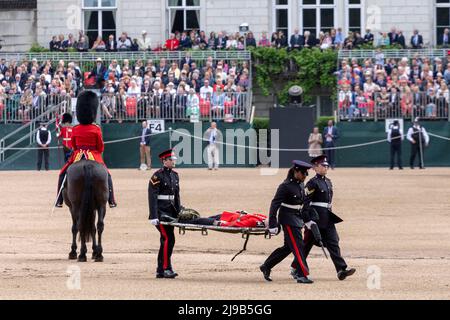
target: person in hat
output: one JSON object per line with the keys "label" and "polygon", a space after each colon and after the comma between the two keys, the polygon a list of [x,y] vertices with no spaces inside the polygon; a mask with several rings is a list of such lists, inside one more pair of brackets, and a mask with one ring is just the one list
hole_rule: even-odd
{"label": "person in hat", "polygon": [[151,40],[148,36],[147,38],[147,31],[143,30],[141,34],[141,36],[138,40],[139,50],[144,51],[151,51]]}
{"label": "person in hat", "polygon": [[88,77],[88,79],[92,77],[95,77],[97,88],[102,88],[104,85],[104,81],[105,81],[104,77],[107,70],[106,66],[103,63],[102,59],[100,57],[96,59],[96,63]]}
{"label": "person in hat", "polygon": [[[80,124],[72,128],[72,133],[71,142],[73,150],[71,157],[61,170],[60,172],[58,184],[58,194],[59,194],[68,168],[73,163],[80,160],[84,157],[88,160],[92,160],[102,164],[106,167],[102,157],[102,154],[104,150],[104,145],[101,128],[94,123],[97,113],[99,102],[97,95],[91,91],[83,91],[77,99],[76,112],[77,119]],[[113,185],[111,176],[108,170],[109,198],[109,206],[112,208],[117,206],[114,195]],[[57,200],[56,207],[62,207],[62,198]]]}
{"label": "person in hat", "polygon": [[44,162],[45,170],[49,171],[49,148],[48,148],[51,142],[51,132],[48,130],[46,122],[41,122],[40,127],[37,132],[36,139],[38,146],[37,170],[40,171],[42,166],[42,158],[44,158]]}
{"label": "person in hat", "polygon": [[394,170],[395,161],[395,157],[397,154],[397,161],[399,169],[403,171],[402,161],[401,156],[402,158],[402,141],[404,140],[403,131],[398,120],[394,120],[388,131],[387,139],[390,144],[390,170]]}
{"label": "person in hat", "polygon": [[172,149],[169,149],[159,154],[163,167],[154,173],[149,182],[148,191],[149,215],[150,223],[156,227],[160,233],[160,247],[157,260],[156,278],[174,278],[179,275],[173,271],[171,261],[172,252],[175,244],[174,227],[160,224],[160,221],[170,221],[178,216],[181,209],[180,200],[180,195],[179,178],[178,173],[173,170],[176,158]]}
{"label": "person in hat", "polygon": [[284,234],[284,245],[273,252],[260,267],[260,269],[266,281],[273,281],[270,277],[271,270],[291,253],[294,255],[294,260],[293,265],[295,269],[293,276],[298,283],[307,284],[313,283],[313,280],[308,279],[309,271],[306,261],[306,256],[303,248],[304,246],[301,231],[303,224],[300,214],[300,210],[304,200],[304,181],[308,175],[308,171],[312,166],[306,162],[294,160],[286,179],[280,184],[272,201],[269,214],[269,232],[274,235],[279,233],[279,224],[283,228]]}
{"label": "person in hat", "polygon": [[410,167],[412,169],[414,169],[415,158],[419,153],[419,165],[420,169],[424,169],[424,149],[428,146],[430,139],[428,134],[424,127],[421,126],[419,122],[419,118],[415,118],[413,125],[407,132],[407,140],[409,140],[411,144]]}
{"label": "person in hat", "polygon": [[[311,159],[316,176],[309,180],[306,185],[305,192],[306,196],[302,210],[302,216],[306,226],[304,234],[305,252],[305,257],[307,257],[315,242],[311,229],[312,224],[317,224],[320,231],[323,243],[328,250],[337,272],[337,276],[339,280],[344,280],[345,278],[354,274],[356,270],[347,268],[347,265],[341,255],[339,244],[339,237],[335,225],[336,224],[344,221],[332,212],[332,207],[333,187],[330,179],[326,177],[329,166],[328,160],[325,154]],[[315,216],[319,216],[318,222],[312,219]],[[311,213],[312,209],[316,211],[317,215]]]}
{"label": "person in hat", "polygon": [[72,123],[73,119],[71,114],[69,113],[64,113],[62,116],[61,123],[57,136],[62,142],[64,158],[65,163],[68,161],[71,155],[72,151],[72,145],[71,141],[72,135]]}

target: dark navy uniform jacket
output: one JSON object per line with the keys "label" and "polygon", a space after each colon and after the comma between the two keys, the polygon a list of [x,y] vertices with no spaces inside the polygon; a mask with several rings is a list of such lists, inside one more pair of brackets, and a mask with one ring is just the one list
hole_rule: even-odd
{"label": "dark navy uniform jacket", "polygon": [[269,228],[274,228],[278,226],[277,221],[277,212],[278,214],[278,222],[282,225],[287,225],[301,228],[303,225],[303,221],[301,218],[299,209],[294,209],[281,205],[284,204],[295,206],[302,205],[304,200],[304,184],[293,178],[285,180],[278,188],[271,204],[269,215]]}
{"label": "dark navy uniform jacket", "polygon": [[[149,210],[150,212],[149,219],[161,219],[161,215],[167,215],[174,218],[177,218],[181,208],[180,209],[179,180],[178,173],[173,170],[166,167],[163,168],[155,172],[149,182],[148,192]],[[159,198],[166,198],[164,199],[157,199]]]}
{"label": "dark navy uniform jacket", "polygon": [[[309,180],[306,186],[305,191],[306,197],[304,202],[303,211],[308,212],[311,206],[315,209],[319,215],[319,220],[317,223],[319,228],[323,229],[327,227],[330,223],[335,224],[344,221],[336,215],[331,211],[331,206],[333,195],[333,187],[330,179],[325,176],[317,175]],[[320,207],[321,206],[312,205],[313,202],[318,203],[326,203],[330,205],[330,208]]]}

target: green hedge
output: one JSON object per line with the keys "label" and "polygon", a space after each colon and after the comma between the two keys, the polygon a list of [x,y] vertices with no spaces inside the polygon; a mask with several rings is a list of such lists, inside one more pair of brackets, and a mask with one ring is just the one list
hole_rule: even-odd
{"label": "green hedge", "polygon": [[[264,95],[276,94],[281,104],[285,104],[288,100],[288,90],[293,85],[300,85],[303,89],[305,102],[311,102],[312,98],[312,92],[317,88],[328,89],[331,93],[334,100],[337,77],[334,74],[337,69],[338,59],[338,53],[334,50],[322,50],[318,48],[288,51],[287,49],[280,49],[259,47],[250,49],[256,72],[255,76],[256,80]],[[278,87],[280,80],[291,79],[282,89]],[[292,74],[291,69],[299,71]]]}

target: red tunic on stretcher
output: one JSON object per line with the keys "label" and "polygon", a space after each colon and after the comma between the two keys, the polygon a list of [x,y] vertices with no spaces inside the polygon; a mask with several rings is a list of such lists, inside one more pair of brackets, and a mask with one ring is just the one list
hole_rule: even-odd
{"label": "red tunic on stretcher", "polygon": [[73,152],[69,160],[62,169],[60,173],[62,173],[74,162],[78,161],[82,158],[83,154],[86,158],[86,159],[95,161],[100,163],[106,166],[103,160],[102,155],[104,148],[104,144],[101,130],[99,126],[92,124],[87,125],[78,125],[72,128],[72,136],[71,141],[73,149]]}
{"label": "red tunic on stretcher", "polygon": [[255,213],[241,214],[238,212],[229,212],[225,211],[220,215],[221,226],[234,227],[257,227],[257,225],[263,222],[267,219],[266,215]]}

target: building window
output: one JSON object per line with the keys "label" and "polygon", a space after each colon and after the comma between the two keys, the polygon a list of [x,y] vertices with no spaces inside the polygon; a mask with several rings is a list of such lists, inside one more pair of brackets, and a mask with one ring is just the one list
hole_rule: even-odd
{"label": "building window", "polygon": [[335,27],[335,14],[336,6],[334,0],[301,0],[300,17],[302,31],[310,31],[312,35],[317,37],[320,31],[328,32]]}
{"label": "building window", "polygon": [[444,31],[446,28],[450,28],[450,0],[436,0],[436,33],[437,45],[443,45]]}
{"label": "building window", "polygon": [[347,31],[356,32],[363,34],[364,30],[364,15],[363,4],[363,0],[347,0]]}
{"label": "building window", "polygon": [[98,36],[102,36],[103,40],[107,40],[109,35],[113,35],[116,39],[116,15],[117,7],[116,0],[83,0],[83,8],[84,28],[85,32],[89,39],[89,47],[91,47]]}
{"label": "building window", "polygon": [[273,0],[273,16],[274,20],[273,27],[273,32],[277,32],[282,31],[286,36],[286,38],[289,34],[290,27],[289,18],[289,1],[287,0]]}
{"label": "building window", "polygon": [[194,29],[199,30],[200,28],[200,0],[168,0],[168,13],[169,31],[172,33],[178,32],[189,31]]}

